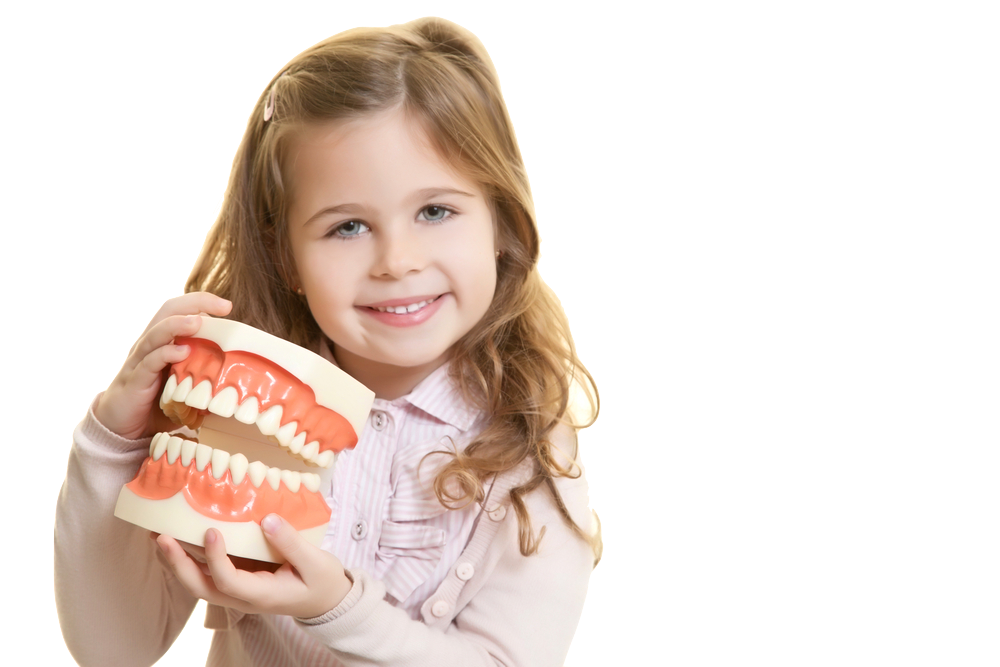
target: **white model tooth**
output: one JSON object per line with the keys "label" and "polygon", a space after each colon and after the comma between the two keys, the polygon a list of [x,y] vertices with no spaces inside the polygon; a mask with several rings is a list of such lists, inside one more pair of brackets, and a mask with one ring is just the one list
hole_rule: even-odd
{"label": "white model tooth", "polygon": [[168,439],[166,448],[167,454],[167,460],[168,464],[172,464],[177,460],[181,450],[183,439],[177,436],[173,436]]}
{"label": "white model tooth", "polygon": [[208,380],[202,380],[188,395],[184,401],[186,404],[197,409],[203,410],[207,408],[212,398],[212,383]]}
{"label": "white model tooth", "polygon": [[318,492],[321,481],[319,475],[312,473],[300,473],[302,483],[309,491]]}
{"label": "white model tooth", "polygon": [[318,441],[313,441],[304,446],[301,452],[301,457],[308,461],[314,460],[319,451],[319,445]]}
{"label": "white model tooth", "polygon": [[280,426],[280,422],[282,414],[282,407],[276,404],[268,409],[257,418],[256,423],[260,431],[264,435],[272,435],[276,434]]}
{"label": "white model tooth", "polygon": [[246,476],[249,464],[248,459],[242,453],[238,453],[231,456],[229,463],[229,469],[231,473],[232,480],[234,485],[239,485]]}
{"label": "white model tooth", "polygon": [[203,471],[211,459],[213,450],[208,446],[200,443],[196,445],[195,454],[195,460],[197,471]]}
{"label": "white model tooth", "polygon": [[181,447],[181,464],[185,467],[189,465],[194,456],[198,443],[190,440],[183,440]]}
{"label": "white model tooth", "polygon": [[235,412],[234,417],[239,421],[246,424],[253,424],[256,420],[258,416],[258,401],[256,397],[250,397],[245,400]]}
{"label": "white model tooth", "polygon": [[301,476],[299,472],[287,470],[281,470],[281,480],[289,490],[295,493],[299,490],[301,483]]}
{"label": "white model tooth", "polygon": [[182,380],[178,385],[174,391],[171,400],[175,402],[183,403],[190,392],[193,385],[193,380],[191,375]]}
{"label": "white model tooth", "polygon": [[213,477],[218,480],[221,479],[227,469],[228,469],[231,456],[229,452],[219,449],[212,450],[211,460]]}
{"label": "white model tooth", "polygon": [[321,453],[315,460],[316,465],[323,468],[331,468],[335,460],[335,454],[332,450],[328,450]]}
{"label": "white model tooth", "polygon": [[274,467],[269,467],[266,474],[266,479],[271,488],[277,492],[281,478],[281,469]]}
{"label": "white model tooth", "polygon": [[276,438],[281,445],[288,447],[295,436],[295,432],[297,428],[297,421],[292,421],[280,427],[276,434]]}
{"label": "white model tooth", "polygon": [[159,460],[166,450],[168,442],[170,438],[169,434],[164,433],[162,437],[155,441],[155,445],[151,454],[153,460]]}
{"label": "white model tooth", "polygon": [[161,407],[167,403],[171,402],[173,394],[177,386],[177,380],[175,375],[171,374],[168,378],[164,386],[161,396],[160,403]]}
{"label": "white model tooth", "polygon": [[264,481],[268,471],[268,467],[260,461],[254,461],[248,464],[248,474],[253,485],[255,487],[259,488]]}
{"label": "white model tooth", "polygon": [[208,404],[207,409],[214,414],[218,415],[225,418],[229,418],[233,416],[236,410],[238,402],[238,393],[235,387],[226,387],[214,396]]}
{"label": "white model tooth", "polygon": [[299,454],[302,450],[305,443],[306,435],[305,431],[302,431],[289,443],[288,448],[291,453],[295,454]]}
{"label": "white model tooth", "polygon": [[166,434],[161,432],[154,435],[152,439],[149,448],[149,456],[152,457],[155,450],[156,445],[161,437]]}

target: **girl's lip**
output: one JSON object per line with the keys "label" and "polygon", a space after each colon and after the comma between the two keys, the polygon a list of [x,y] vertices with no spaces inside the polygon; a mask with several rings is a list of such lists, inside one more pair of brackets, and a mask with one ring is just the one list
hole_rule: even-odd
{"label": "girl's lip", "polygon": [[364,308],[381,308],[402,306],[406,306],[424,301],[428,301],[432,299],[436,299],[442,295],[439,294],[431,294],[427,295],[421,295],[388,300],[375,303],[365,304],[358,307]]}
{"label": "girl's lip", "polygon": [[[381,323],[395,327],[407,327],[419,325],[431,318],[440,308],[448,297],[448,293],[437,296],[421,297],[392,300],[366,306],[358,306],[357,309]],[[417,311],[400,314],[376,310],[381,307],[408,305],[432,299],[433,301]]]}

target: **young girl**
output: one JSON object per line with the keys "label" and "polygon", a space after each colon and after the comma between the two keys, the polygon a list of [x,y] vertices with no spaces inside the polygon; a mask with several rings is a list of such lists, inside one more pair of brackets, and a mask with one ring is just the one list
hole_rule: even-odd
{"label": "young girl", "polygon": [[[601,544],[576,453],[575,428],[596,418],[596,389],[576,356],[563,311],[537,273],[538,242],[528,181],[491,61],[474,36],[438,18],[388,28],[350,30],[306,50],[273,79],[255,106],[236,158],[223,209],[182,296],[165,303],[131,351],[121,371],[76,430],[56,524],[56,591],[64,637],[80,664],[111,665],[152,664],[170,647],[200,597],[209,603],[206,626],[215,630],[210,665],[559,665],[567,653]],[[172,428],[156,406],[163,370],[189,353],[173,339],[197,333],[199,313],[239,320],[321,353],[377,393],[370,420],[355,449],[339,456],[327,499],[334,513],[321,549],[311,546],[275,514],[261,522],[266,537],[289,562],[272,572],[227,557],[221,533],[208,530],[204,550],[145,532],[112,516],[116,496],[147,454],[151,434]],[[572,419],[570,394],[575,385],[593,398],[583,419]]]}

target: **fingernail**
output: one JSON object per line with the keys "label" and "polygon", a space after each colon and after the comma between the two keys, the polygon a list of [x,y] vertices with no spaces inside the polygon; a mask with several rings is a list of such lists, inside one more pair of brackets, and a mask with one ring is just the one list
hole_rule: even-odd
{"label": "fingernail", "polygon": [[205,536],[205,540],[206,544],[214,544],[216,541],[216,534],[214,530],[208,530]]}
{"label": "fingernail", "polygon": [[277,515],[271,514],[265,517],[262,521],[261,524],[264,531],[270,534],[276,533],[281,527],[281,520]]}

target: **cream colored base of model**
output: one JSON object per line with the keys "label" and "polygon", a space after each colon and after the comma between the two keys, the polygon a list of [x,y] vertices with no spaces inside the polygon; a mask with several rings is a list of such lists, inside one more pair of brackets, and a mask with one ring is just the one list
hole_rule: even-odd
{"label": "cream colored base of model", "polygon": [[[229,522],[216,520],[203,515],[191,507],[180,492],[166,500],[148,500],[140,497],[124,486],[120,493],[115,510],[115,516],[151,531],[169,535],[181,541],[203,547],[205,534],[208,528],[216,528],[222,533],[227,552],[231,555],[275,563],[282,563],[286,560],[271,547],[259,524],[253,521],[245,522]],[[298,532],[309,542],[319,548],[328,527],[325,524]]]}

